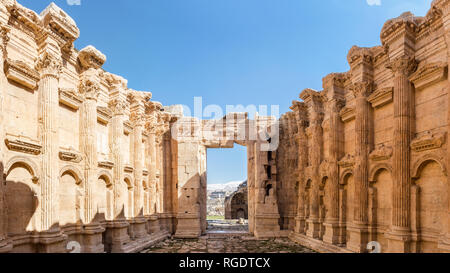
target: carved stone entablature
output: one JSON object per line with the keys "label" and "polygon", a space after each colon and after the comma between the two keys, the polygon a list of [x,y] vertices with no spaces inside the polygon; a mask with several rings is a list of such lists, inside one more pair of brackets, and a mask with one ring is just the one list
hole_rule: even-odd
{"label": "carved stone entablature", "polygon": [[348,79],[348,74],[346,73],[331,73],[324,77],[322,81],[324,90],[328,90],[333,87],[345,88],[344,87]]}
{"label": "carved stone entablature", "polygon": [[392,147],[385,146],[384,144],[380,144],[369,156],[370,159],[374,161],[380,161],[387,160],[391,158],[393,154],[393,150]]}
{"label": "carved stone entablature", "polygon": [[381,40],[384,46],[385,45],[395,40],[402,35],[410,35],[408,36],[414,35],[418,27],[424,19],[423,17],[418,17],[414,16],[411,12],[406,12],[398,17],[390,20],[385,23],[382,29],[381,34]]}
{"label": "carved stone entablature", "polygon": [[79,52],[78,57],[80,63],[83,68],[86,69],[92,68],[97,69],[101,68],[106,61],[106,56],[103,54],[93,46],[89,45],[83,49]]}
{"label": "carved stone entablature", "polygon": [[31,141],[27,139],[27,140],[22,137],[15,138],[11,138],[7,137],[5,140],[5,143],[9,150],[24,153],[35,155],[39,155],[42,151],[42,145],[41,145],[36,142],[31,142]]}
{"label": "carved stone entablature", "polygon": [[78,110],[82,103],[83,103],[83,99],[78,95],[74,89],[66,89],[63,88],[59,89],[59,101],[60,103],[65,105],[72,109],[77,110]]}
{"label": "carved stone entablature", "polygon": [[25,63],[21,61],[15,61],[8,58],[5,62],[4,66],[6,77],[10,80],[26,87],[32,90],[36,88],[40,79],[40,75],[35,70]]}
{"label": "carved stone entablature", "polygon": [[446,133],[432,133],[431,131],[427,131],[426,133],[422,135],[415,138],[411,143],[411,148],[416,152],[420,152],[435,149],[441,148],[445,142],[446,137]]}
{"label": "carved stone entablature", "polygon": [[133,126],[130,121],[125,121],[124,124],[124,132],[126,135],[130,134],[133,130]]}
{"label": "carved stone entablature", "polygon": [[99,107],[101,106],[97,107],[97,117],[98,121],[104,124],[108,124],[111,118],[112,118],[112,114],[111,110],[106,107]]}
{"label": "carved stone entablature", "polygon": [[16,3],[12,4],[14,5],[7,5],[7,10],[11,13],[12,17],[16,18],[16,19],[34,32],[34,34],[37,34],[42,28],[40,25],[40,16],[35,12],[29,9],[23,7]]}
{"label": "carved stone entablature", "polygon": [[59,157],[61,160],[70,162],[79,163],[82,161],[82,157],[81,154],[76,151],[69,149],[64,149],[59,152]]}
{"label": "carved stone entablature", "polygon": [[98,163],[98,167],[105,169],[112,169],[114,167],[114,163],[110,161],[99,161]]}
{"label": "carved stone entablature", "polygon": [[65,12],[55,4],[51,3],[40,15],[43,24],[48,26],[70,44],[74,41],[79,37],[80,32],[74,20]]}
{"label": "carved stone entablature", "polygon": [[143,176],[148,176],[149,175],[149,171],[147,169],[143,169]]}
{"label": "carved stone entablature", "polygon": [[386,88],[382,88],[377,90],[368,97],[368,102],[371,103],[373,108],[379,108],[393,102],[393,87],[388,87]]}
{"label": "carved stone entablature", "polygon": [[348,154],[342,158],[338,163],[338,165],[342,168],[349,168],[354,166],[355,162],[355,157],[352,155]]}
{"label": "carved stone entablature", "polygon": [[371,48],[353,46],[350,50],[347,56],[348,63],[349,63],[351,67],[353,67],[359,64],[364,63],[368,64],[368,65],[372,64],[373,60],[373,54]]}
{"label": "carved stone entablature", "polygon": [[355,113],[355,108],[351,107],[345,107],[340,111],[340,115],[343,122],[348,122],[354,120],[356,118]]}
{"label": "carved stone entablature", "polygon": [[129,165],[125,165],[124,168],[124,172],[131,173],[135,172],[134,171],[134,168],[133,167]]}
{"label": "carved stone entablature", "polygon": [[447,75],[447,67],[448,67],[447,63],[440,62],[438,63],[429,63],[419,67],[416,72],[411,75],[409,79],[414,85],[416,90],[420,90],[430,86],[441,81],[445,79]]}

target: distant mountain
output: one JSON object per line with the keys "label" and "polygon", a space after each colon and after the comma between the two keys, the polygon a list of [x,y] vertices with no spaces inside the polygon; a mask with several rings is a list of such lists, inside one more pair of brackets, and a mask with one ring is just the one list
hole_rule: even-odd
{"label": "distant mountain", "polygon": [[207,186],[207,190],[210,191],[230,191],[232,192],[237,190],[240,184],[241,184],[245,181],[231,181],[233,182],[229,182],[222,184],[208,184]]}

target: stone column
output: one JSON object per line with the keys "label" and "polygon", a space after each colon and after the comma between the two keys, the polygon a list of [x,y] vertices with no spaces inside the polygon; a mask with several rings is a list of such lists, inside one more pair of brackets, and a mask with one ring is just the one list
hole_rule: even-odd
{"label": "stone column", "polygon": [[41,178],[39,182],[41,186],[40,206],[42,211],[39,229],[41,233],[40,240],[43,246],[42,252],[60,252],[64,251],[63,241],[66,239],[61,233],[59,226],[58,213],[58,201],[57,203],[59,174],[58,163],[59,142],[58,137],[58,123],[59,83],[59,79],[62,60],[60,55],[56,54],[57,50],[49,47],[47,42],[38,60],[37,68],[41,75],[41,80],[39,84],[39,134],[42,147],[41,162]]}
{"label": "stone column", "polygon": [[396,252],[409,252],[410,232],[410,202],[411,180],[410,168],[411,166],[411,153],[410,146],[412,135],[412,122],[414,115],[411,105],[413,98],[413,89],[408,77],[416,69],[416,62],[413,57],[401,56],[390,61],[390,67],[394,75],[394,134],[393,157],[393,207],[392,230],[388,236],[389,240],[389,251]]}
{"label": "stone column", "polygon": [[[9,31],[9,27],[0,23],[0,80],[0,133],[1,139],[5,139],[4,118],[4,113],[3,109],[4,105],[4,99],[7,81],[7,80],[3,71],[4,65],[4,61],[7,55],[6,46],[9,39],[8,35]],[[9,252],[13,247],[7,236],[8,223],[7,206],[5,196],[4,176],[2,174],[0,177],[0,253]],[[0,168],[1,174],[5,173],[4,166],[5,165],[4,158],[4,144],[0,144]]]}
{"label": "stone column", "polygon": [[333,98],[327,102],[327,106],[329,114],[328,121],[328,131],[329,131],[327,144],[329,153],[327,158],[328,164],[327,169],[328,181],[325,183],[329,183],[328,188],[330,190],[324,193],[329,201],[328,208],[328,212],[324,223],[325,229],[325,233],[323,238],[324,242],[332,244],[339,244],[339,173],[338,162],[342,155],[342,143],[340,135],[342,132],[342,122],[339,113],[344,104],[344,100]]}
{"label": "stone column", "polygon": [[[450,67],[450,0],[435,0],[432,5],[437,9],[435,10],[442,14],[442,19],[444,31],[444,35],[447,46],[447,62]],[[445,238],[439,247],[445,253],[450,252],[450,201],[449,203],[447,219],[447,229]],[[450,106],[448,109],[448,132],[450,132]],[[450,176],[448,176],[448,191],[450,194]],[[448,77],[448,84],[449,82],[447,89],[450,93],[450,77]],[[450,143],[450,133],[447,133],[447,143]],[[447,158],[447,167],[450,167],[450,156]],[[446,153],[450,155],[450,149],[450,145],[447,145],[448,153]],[[450,104],[450,95],[448,98],[449,106]]]}
{"label": "stone column", "polygon": [[372,82],[368,81],[353,83],[352,89],[355,99],[355,163],[354,171],[355,183],[355,195],[353,222],[351,226],[347,227],[350,237],[347,247],[351,250],[357,252],[362,252],[367,249],[368,237],[368,195],[369,183],[368,179],[369,169],[369,164],[368,157],[371,150],[370,131],[370,119],[369,115],[370,107],[367,98],[372,91]]}
{"label": "stone column", "polygon": [[94,253],[103,252],[104,248],[102,241],[102,234],[105,230],[100,225],[97,204],[95,204],[95,184],[98,180],[97,137],[97,101],[100,90],[100,81],[99,74],[102,64],[106,61],[106,57],[92,46],[89,46],[80,51],[78,58],[83,70],[79,90],[84,100],[80,108],[80,150],[85,159],[84,164],[84,175],[85,179],[84,186],[84,197],[85,207],[83,220],[84,224],[84,237],[83,252]]}
{"label": "stone column", "polygon": [[123,194],[127,195],[127,192],[121,192],[120,186],[124,181],[123,173],[124,171],[124,162],[122,149],[126,104],[126,98],[125,94],[126,84],[125,80],[115,75],[109,74],[109,80],[112,88],[111,95],[111,99],[109,103],[109,107],[112,111],[111,127],[110,132],[110,140],[112,159],[114,166],[112,171],[113,179],[112,187],[113,195],[113,219],[108,221],[106,235],[106,247],[108,252],[116,253],[119,252],[127,252],[126,245],[130,240],[128,232],[128,228],[129,224],[126,220],[125,215],[125,206],[120,201],[124,198],[121,198]]}
{"label": "stone column", "polygon": [[310,89],[306,89],[301,93],[300,98],[303,99],[308,106],[310,124],[306,133],[311,135],[310,152],[309,157],[310,163],[309,172],[311,181],[312,180],[310,196],[310,215],[307,221],[307,236],[313,238],[318,239],[320,236],[321,225],[319,220],[319,206],[320,204],[319,195],[321,179],[319,172],[320,165],[322,161],[323,141],[323,133],[322,124],[323,120],[322,95],[317,91]]}
{"label": "stone column", "polygon": [[306,132],[306,128],[308,127],[307,112],[307,106],[303,103],[296,101],[295,100],[291,109],[295,112],[298,128],[298,133],[296,137],[296,140],[298,144],[298,162],[297,175],[299,184],[298,195],[298,203],[296,221],[295,232],[301,234],[305,234],[306,230],[305,200],[305,187],[306,183],[305,178],[305,173],[307,165],[308,159],[308,146]]}
{"label": "stone column", "polygon": [[147,148],[149,160],[148,159],[149,164],[148,168],[149,172],[148,180],[150,189],[149,198],[149,215],[147,216],[148,224],[148,229],[150,233],[154,234],[160,232],[160,228],[156,208],[156,172],[157,168],[156,159],[156,140],[157,118],[158,111],[160,111],[161,105],[155,102],[148,102],[146,105],[146,114],[147,118],[146,125],[146,130],[148,134]]}
{"label": "stone column", "polygon": [[133,151],[134,183],[134,213],[131,227],[134,238],[141,238],[147,236],[146,225],[147,220],[144,216],[143,191],[143,179],[144,160],[143,133],[145,122],[145,103],[146,99],[141,93],[134,91],[131,95],[132,99],[131,114],[131,121],[133,125],[132,139],[133,147]]}
{"label": "stone column", "polygon": [[164,120],[164,131],[162,139],[162,153],[163,175],[163,188],[164,192],[163,197],[163,215],[165,224],[164,225],[167,230],[172,234],[172,218],[174,217],[172,203],[172,193],[173,189],[172,176],[172,139],[170,131],[170,124],[171,116],[169,113],[165,113]]}

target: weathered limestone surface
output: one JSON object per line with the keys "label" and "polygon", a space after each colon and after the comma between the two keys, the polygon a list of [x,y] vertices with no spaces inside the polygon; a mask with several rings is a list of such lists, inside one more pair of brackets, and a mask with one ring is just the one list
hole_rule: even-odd
{"label": "weathered limestone surface", "polygon": [[[318,110],[325,117],[322,132],[312,126],[317,123],[317,114],[311,110],[310,89],[300,94],[304,102],[295,101],[292,108],[297,119],[298,135],[291,135],[291,139],[297,139],[299,144],[299,162],[298,166],[299,192],[296,226],[289,238],[320,251],[333,252],[366,252],[368,242],[375,241],[380,242],[382,252],[449,252],[449,179],[447,173],[448,162],[449,96],[448,66],[449,56],[449,17],[450,1],[435,0],[426,17],[417,17],[407,12],[385,24],[381,33],[382,46],[370,48],[352,47],[347,58],[352,69],[348,72],[328,75],[324,80],[324,91],[313,93],[317,98],[317,102],[328,106]],[[317,220],[317,208],[325,213],[325,235],[321,238],[322,222]],[[289,156],[284,153],[278,158],[277,166],[289,165]],[[322,186],[319,198],[314,184],[321,181]],[[317,134],[312,139],[308,135],[308,130]],[[322,137],[324,141],[323,146],[317,141]],[[321,168],[317,174],[317,163]],[[282,141],[287,137],[280,136]]]}
{"label": "weathered limestone surface", "polygon": [[406,13],[385,23],[381,33],[382,45],[370,48],[353,47],[348,54],[350,72],[330,74],[323,79],[323,91],[307,89],[300,94],[301,101],[294,101],[291,110],[280,118],[257,116],[251,121],[246,113],[228,113],[223,119],[208,121],[184,116],[179,106],[166,107],[151,99],[152,93],[128,89],[127,80],[102,69],[107,57],[91,45],[79,51],[72,44],[80,36],[76,23],[54,3],[38,14],[11,0],[0,0],[0,171],[0,252],[68,252],[66,245],[73,241],[79,243],[82,252],[138,252],[172,235],[178,238],[198,238],[206,233],[206,158],[208,149],[231,148],[236,144],[246,146],[248,161],[247,201],[249,233],[258,238],[287,237],[307,247],[324,252],[365,252],[370,241],[379,241],[383,252],[450,252],[450,182],[447,172],[450,161],[450,104],[448,70],[450,58],[450,0],[435,0],[425,18]]}

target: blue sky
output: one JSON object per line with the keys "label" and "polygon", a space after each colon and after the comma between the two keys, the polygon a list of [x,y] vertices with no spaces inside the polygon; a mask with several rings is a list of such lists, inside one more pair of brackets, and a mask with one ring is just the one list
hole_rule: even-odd
{"label": "blue sky", "polygon": [[[321,89],[323,77],[329,73],[348,71],[346,58],[348,51],[353,45],[370,46],[380,45],[380,31],[385,21],[409,10],[418,15],[424,16],[431,5],[431,0],[381,0],[381,5],[369,5],[367,0],[322,0],[318,1],[280,0],[81,0],[81,6],[69,6],[66,0],[56,0],[55,3],[66,11],[75,19],[81,32],[80,38],[74,44],[80,49],[91,43],[109,58],[104,67],[107,71],[121,75],[128,79],[130,88],[152,91],[154,99],[166,105],[183,104],[193,107],[193,96],[203,96],[203,104],[234,105],[279,105],[281,113],[288,111],[292,102],[304,88]],[[208,179],[211,184],[246,179],[246,151],[242,146],[231,150],[208,150]],[[18,0],[21,4],[39,13],[52,1],[46,0]]]}

